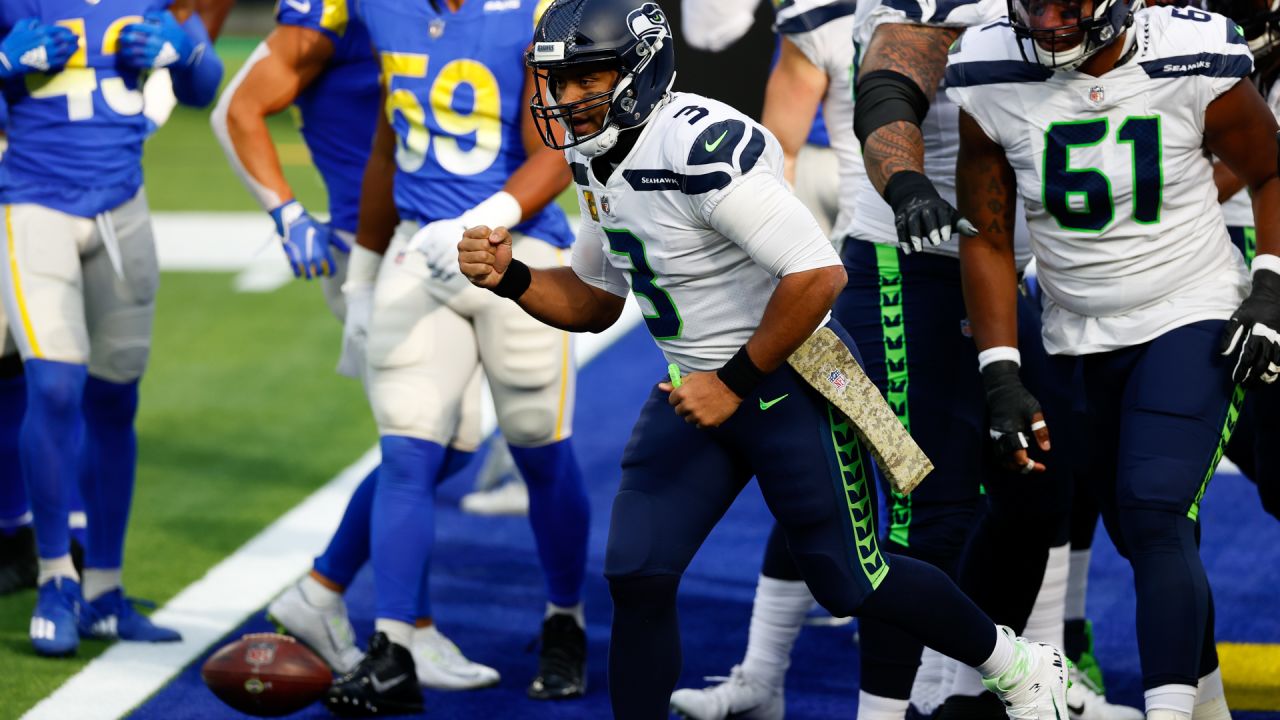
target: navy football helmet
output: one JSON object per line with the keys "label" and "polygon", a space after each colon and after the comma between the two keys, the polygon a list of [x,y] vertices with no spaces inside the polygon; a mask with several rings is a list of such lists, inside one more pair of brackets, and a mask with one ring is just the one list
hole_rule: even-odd
{"label": "navy football helmet", "polygon": [[1239,25],[1254,57],[1258,74],[1265,79],[1275,71],[1280,55],[1276,52],[1280,47],[1280,0],[1207,0],[1206,9],[1228,17]]}
{"label": "navy football helmet", "polygon": [[[1119,38],[1132,23],[1134,11],[1141,6],[1141,0],[1093,0],[1092,12],[1086,17],[1083,11],[1085,0],[1008,0],[1009,18],[1025,61],[1037,63],[1054,70],[1074,70],[1089,58]],[[1056,6],[1060,19],[1075,21],[1049,27],[1038,20],[1050,6]]]}
{"label": "navy football helmet", "polygon": [[[675,76],[674,40],[665,14],[655,1],[643,0],[556,0],[546,10],[536,28],[527,63],[534,71],[535,91],[530,108],[545,143],[554,148],[576,147],[589,157],[598,155],[615,146],[620,131],[641,127],[666,100]],[[549,75],[557,70],[583,66],[599,66],[618,71],[619,77],[613,88],[571,103],[560,103],[554,94]],[[604,107],[608,107],[601,129],[581,138],[572,133],[573,116]],[[560,143],[552,132],[554,121],[565,127],[565,141]]]}

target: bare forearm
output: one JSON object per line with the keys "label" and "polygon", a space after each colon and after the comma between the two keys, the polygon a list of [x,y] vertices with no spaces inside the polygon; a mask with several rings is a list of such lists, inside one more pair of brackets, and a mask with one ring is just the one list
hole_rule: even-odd
{"label": "bare forearm", "polygon": [[960,238],[963,290],[970,326],[978,351],[1000,346],[1017,347],[1017,279],[1011,243],[1001,246],[981,236],[973,238]]}
{"label": "bare forearm", "polygon": [[896,121],[878,129],[869,136],[863,150],[864,163],[869,178],[878,192],[882,194],[886,185],[891,177],[898,172],[909,171],[924,173],[924,141],[920,128],[912,123],[901,121]]}
{"label": "bare forearm", "polygon": [[831,266],[783,276],[766,307],[759,326],[746,345],[748,355],[755,366],[766,373],[776,370],[815,331],[848,281],[842,266]]}
{"label": "bare forearm", "polygon": [[280,204],[293,199],[293,193],[285,177],[263,113],[259,108],[249,106],[233,97],[227,116],[227,131],[234,153],[247,174],[254,181],[277,196]]}
{"label": "bare forearm", "polygon": [[367,162],[362,182],[357,238],[357,244],[384,255],[399,221],[398,212],[395,206],[393,188],[396,169],[394,155],[394,135],[384,116],[379,119],[372,152]]}
{"label": "bare forearm", "polygon": [[624,303],[624,299],[593,287],[582,281],[571,268],[531,269],[532,280],[528,288],[516,301],[524,310],[539,321],[562,330],[574,332],[601,332],[614,324],[620,314]]}
{"label": "bare forearm", "polygon": [[1258,188],[1252,189],[1252,201],[1258,254],[1267,254],[1280,255],[1280,180],[1274,175]]}

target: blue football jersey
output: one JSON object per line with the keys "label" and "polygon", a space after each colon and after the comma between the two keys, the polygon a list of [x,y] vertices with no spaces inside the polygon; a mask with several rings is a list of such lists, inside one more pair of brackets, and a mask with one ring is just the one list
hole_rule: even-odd
{"label": "blue football jersey", "polygon": [[349,11],[347,0],[281,0],[277,10],[277,23],[311,29],[322,33],[333,43],[334,52],[325,69],[295,100],[301,119],[301,134],[324,181],[329,199],[330,223],[334,228],[351,232],[356,230],[363,172],[369,156],[380,100],[378,69],[368,33],[360,19]]}
{"label": "blue football jersey", "polygon": [[[386,112],[397,137],[395,199],[401,218],[425,222],[456,217],[499,190],[527,157],[522,141],[521,122],[529,112],[524,54],[532,38],[537,13],[549,0],[466,0],[457,12],[449,11],[441,0],[438,12],[428,0],[358,0],[358,7],[378,54],[387,94]],[[565,248],[573,241],[564,213],[553,203],[514,229]]]}
{"label": "blue football jersey", "polygon": [[0,163],[0,203],[35,203],[72,214],[88,217],[117,206],[132,198],[142,184],[141,156],[149,125],[144,115],[139,72],[117,66],[115,48],[122,28],[140,20],[145,13],[167,9],[171,0],[119,0],[91,3],[80,0],[4,0],[0,5],[0,35],[7,34],[17,21],[30,17],[69,28],[79,36],[80,46],[65,68],[52,74],[31,73],[5,83],[4,94],[9,106],[9,147]]}

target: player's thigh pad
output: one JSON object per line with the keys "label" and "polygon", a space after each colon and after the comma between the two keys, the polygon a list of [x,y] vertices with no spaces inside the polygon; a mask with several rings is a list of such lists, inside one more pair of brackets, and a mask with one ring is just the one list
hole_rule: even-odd
{"label": "player's thigh pad", "polygon": [[[482,361],[492,390],[499,426],[510,445],[521,447],[540,446],[566,438],[571,434],[575,373],[571,334],[546,325],[527,314],[514,302],[480,290],[485,294],[470,312],[474,320]],[[513,255],[531,267],[555,267],[565,264],[567,252],[540,240],[517,234],[514,238]],[[464,291],[450,306],[464,301],[470,303],[474,295]]]}
{"label": "player's thigh pad", "polygon": [[0,246],[0,272],[5,310],[10,319],[13,339],[24,359],[44,359],[84,365],[89,361],[89,338],[84,314],[85,302],[80,252],[89,244],[95,233],[94,221],[33,204],[4,205],[4,241]]}
{"label": "player's thigh pad", "polygon": [[423,255],[415,252],[400,254],[418,224],[402,222],[380,268],[375,288],[367,351],[369,397],[380,434],[414,437],[445,445],[453,437],[458,426],[462,399],[478,362],[475,337],[471,323],[428,293],[425,282],[428,272]]}
{"label": "player's thigh pad", "polygon": [[85,311],[90,340],[89,372],[94,376],[112,382],[121,383],[134,381],[142,376],[148,360],[159,274],[155,243],[145,194],[141,190],[134,198],[108,213],[103,226],[109,223],[120,251],[121,269],[118,275],[110,259],[99,229],[83,261]]}
{"label": "player's thigh pad", "polygon": [[453,437],[449,444],[452,448],[464,452],[475,452],[484,438],[482,434],[483,405],[482,389],[485,379],[483,370],[478,364],[462,395],[459,413],[459,420]]}
{"label": "player's thigh pad", "polygon": [[796,174],[795,195],[813,214],[824,234],[830,235],[839,209],[839,192],[838,161],[834,149],[808,144],[804,144],[798,153],[796,163]]}
{"label": "player's thigh pad", "polygon": [[[331,247],[332,254],[334,261],[334,274],[329,277],[321,277],[320,283],[326,304],[331,312],[340,322],[344,322],[346,309],[345,300],[341,288],[345,281],[349,262],[349,252],[344,252],[335,247]],[[350,247],[355,245],[355,235],[349,232],[334,229],[333,233],[339,237]]]}

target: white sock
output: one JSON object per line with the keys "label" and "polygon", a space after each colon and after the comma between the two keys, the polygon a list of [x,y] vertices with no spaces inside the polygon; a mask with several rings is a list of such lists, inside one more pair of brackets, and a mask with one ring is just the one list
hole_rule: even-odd
{"label": "white sock", "polygon": [[1059,648],[1063,646],[1064,630],[1063,626],[1064,606],[1068,582],[1069,556],[1069,546],[1064,544],[1049,549],[1042,584],[1022,635],[1030,641],[1047,643]]}
{"label": "white sock", "polygon": [[1146,720],[1189,720],[1191,716],[1171,710],[1163,709],[1161,710],[1150,710],[1146,712]]}
{"label": "white sock", "polygon": [[32,512],[28,511],[19,516],[11,518],[0,518],[0,530],[16,530],[33,524],[33,516]]}
{"label": "white sock", "polygon": [[1091,548],[1080,550],[1071,550],[1070,555],[1065,604],[1064,619],[1069,620],[1077,620],[1086,618],[1085,611],[1089,569],[1091,558]]}
{"label": "white sock", "polygon": [[407,649],[411,647],[415,628],[411,623],[381,618],[375,620],[375,632],[383,632],[391,642]]}
{"label": "white sock", "polygon": [[49,580],[59,577],[64,577],[79,582],[79,576],[76,570],[70,554],[54,558],[38,558],[38,577],[37,584],[42,585]]}
{"label": "white sock", "polygon": [[545,619],[557,614],[562,614],[572,616],[579,627],[585,630],[584,604],[581,602],[569,607],[561,606],[548,602],[544,616]]}
{"label": "white sock", "polygon": [[1013,663],[1018,650],[1011,633],[1006,633],[1003,628],[996,627],[995,631],[996,635],[996,643],[991,655],[988,659],[975,668],[983,678],[994,678],[1009,670]]}
{"label": "white sock", "polygon": [[950,688],[950,671],[947,664],[954,661],[925,646],[910,694],[910,704],[915,706],[922,714],[928,716],[945,700],[945,694]]}
{"label": "white sock", "polygon": [[857,711],[857,720],[904,720],[909,704],[909,700],[901,700],[873,695],[860,690]]}
{"label": "white sock", "polygon": [[1152,713],[1156,711],[1169,711],[1183,718],[1191,718],[1196,702],[1197,691],[1196,686],[1176,684],[1167,684],[1144,691],[1145,706],[1148,718],[1152,718]]}
{"label": "white sock", "polygon": [[808,613],[814,602],[812,595],[803,581],[784,581],[761,575],[758,580],[749,629],[748,644],[742,668],[746,675],[770,688],[779,689],[783,686],[792,648]]}
{"label": "white sock", "polygon": [[111,591],[122,587],[121,574],[121,568],[86,568],[83,575],[82,588],[84,600],[90,602]]}
{"label": "white sock", "polygon": [[1192,714],[1192,720],[1230,720],[1230,713],[1225,696],[1220,667],[1198,679],[1196,704]]}
{"label": "white sock", "polygon": [[336,606],[341,599],[341,594],[327,587],[309,574],[299,582],[299,590],[308,604],[321,609],[328,609]]}

